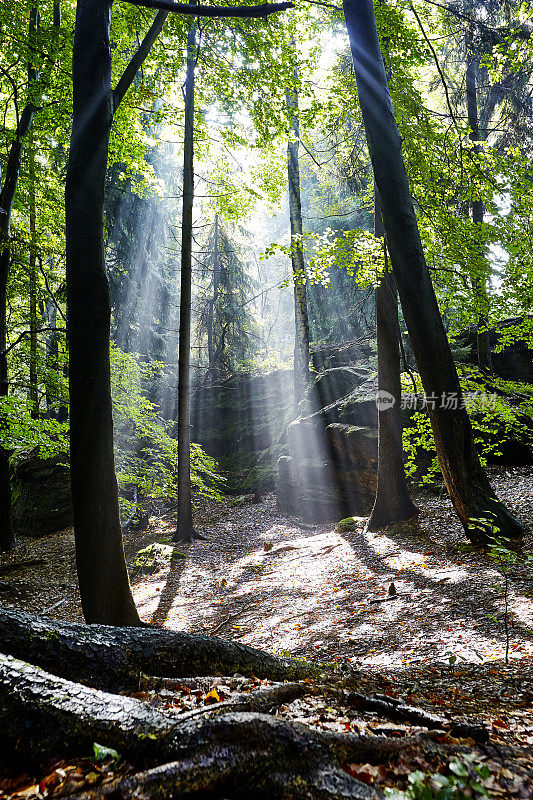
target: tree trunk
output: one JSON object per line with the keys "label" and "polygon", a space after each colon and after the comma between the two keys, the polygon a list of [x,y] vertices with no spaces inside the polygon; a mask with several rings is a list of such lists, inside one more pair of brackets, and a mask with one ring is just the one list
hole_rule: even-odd
{"label": "tree trunk", "polygon": [[162,677],[180,677],[204,675],[228,675],[236,673],[281,681],[306,678],[316,674],[316,668],[309,664],[270,654],[236,642],[226,641],[213,637],[172,631],[152,625],[140,627],[119,628],[110,626],[91,626],[42,618],[28,613],[0,607],[0,638],[3,652],[29,661],[67,679],[80,681],[96,688],[137,690],[142,673]]}
{"label": "tree trunk", "polygon": [[[4,207],[3,192],[0,196],[0,246],[0,400],[7,398],[9,389],[6,349],[7,345],[7,332],[6,328],[7,314],[7,285],[10,261],[9,240],[9,216]],[[7,417],[0,413],[0,552],[6,552],[14,546],[14,539],[11,515],[11,496],[9,459],[12,451],[6,446],[2,446],[2,441],[6,440],[9,435],[9,423]]]}
{"label": "tree trunk", "polygon": [[299,114],[297,80],[298,82],[298,71],[295,66],[294,75],[294,86],[286,92],[286,102],[290,119],[291,135],[287,148],[288,162],[288,177],[289,209],[291,233],[291,255],[294,292],[295,326],[294,369],[294,404],[296,413],[309,383],[309,327],[307,305],[305,275],[305,263],[301,239],[303,231],[301,205],[299,158]]}
{"label": "tree trunk", "polygon": [[138,625],[140,621],[132,596],[124,556],[113,448],[113,429],[109,349],[110,300],[104,253],[104,190],[112,112],[110,28],[112,0],[78,0],[73,60],[73,123],[66,181],[66,256],[70,405],[70,466],[78,577],[83,610],[86,622],[116,625]]}
{"label": "tree trunk", "polygon": [[30,233],[29,266],[29,300],[30,322],[30,355],[29,370],[30,414],[33,419],[39,419],[39,405],[37,363],[37,291],[36,224],[35,172],[35,153],[33,137],[30,133],[29,152],[29,211]]}
{"label": "tree trunk", "polygon": [[[473,283],[475,297],[479,304],[480,310],[477,322],[477,351],[478,365],[481,370],[490,371],[492,365],[491,360],[490,337],[488,323],[488,299],[486,285],[487,261],[482,241],[477,243],[476,252],[475,277]],[[477,95],[477,78],[479,71],[479,61],[474,51],[473,36],[470,28],[466,38],[467,57],[466,80],[466,93],[468,122],[471,130],[470,138],[473,143],[473,153],[475,157],[481,152]],[[481,199],[471,200],[472,221],[481,234],[484,218],[484,205]]]}
{"label": "tree trunk", "polygon": [[400,332],[398,314],[397,294],[393,276],[389,269],[379,197],[375,191],[374,220],[374,236],[383,238],[385,269],[381,280],[375,291],[378,359],[378,468],[377,490],[374,505],[367,526],[368,530],[378,530],[392,523],[402,521],[418,515],[419,511],[409,497],[405,475],[402,436],[400,359],[399,340]]}
{"label": "tree trunk", "polygon": [[208,376],[211,381],[215,378],[216,366],[216,355],[219,349],[215,347],[214,337],[215,335],[215,316],[219,287],[219,263],[218,240],[218,231],[219,225],[218,214],[215,215],[213,245],[214,249],[213,260],[213,294],[209,303],[207,327],[208,353],[208,363],[209,361]]}
{"label": "tree trunk", "polygon": [[[3,184],[0,193],[0,399],[8,396],[9,387],[6,349],[7,345],[7,286],[11,259],[10,246],[10,226],[12,210],[20,172],[23,141],[31,129],[35,113],[35,106],[30,101],[23,110],[17,128],[16,136],[10,147]],[[9,460],[11,452],[8,448],[1,446],[1,440],[9,436],[8,423],[6,417],[0,414],[0,552],[10,550],[14,543],[11,514],[11,498]]]}
{"label": "tree trunk", "polygon": [[181,255],[181,284],[178,359],[179,363],[178,390],[178,504],[177,527],[174,542],[190,542],[199,537],[193,526],[192,511],[190,460],[190,358],[191,336],[192,270],[192,239],[194,188],[194,104],[196,41],[196,18],[190,25],[187,42],[187,65],[185,93],[184,153]]}
{"label": "tree trunk", "polygon": [[93,742],[113,748],[132,763],[150,769],[78,796],[83,798],[140,796],[149,798],[182,797],[203,795],[268,798],[293,798],[297,800],[332,800],[351,798],[355,800],[377,800],[383,796],[379,790],[359,782],[341,768],[346,763],[383,763],[407,748],[421,743],[419,738],[388,738],[312,730],[303,725],[260,713],[221,712],[210,705],[202,715],[164,713],[137,699],[110,694],[67,681],[10,656],[0,655],[0,727],[4,752],[17,755],[27,764],[44,766],[51,758],[92,754]]}
{"label": "tree trunk", "polygon": [[[523,534],[522,526],[495,496],[477,455],[468,414],[461,404],[462,395],[456,369],[439,312],[438,305],[425,260],[401,150],[401,141],[392,108],[385,68],[379,45],[372,0],[344,0],[344,10],[350,41],[359,99],[376,183],[382,206],[382,213],[393,268],[411,343],[428,401],[429,412],[440,466],[451,500],[468,536],[474,541],[486,541],[484,530],[475,520],[489,517],[498,527],[502,536],[516,538]],[[459,408],[445,408],[454,397]]]}

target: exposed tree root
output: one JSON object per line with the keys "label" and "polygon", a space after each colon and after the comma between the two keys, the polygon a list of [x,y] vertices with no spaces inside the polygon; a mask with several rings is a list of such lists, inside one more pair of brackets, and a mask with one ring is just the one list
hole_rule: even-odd
{"label": "exposed tree root", "polygon": [[304,696],[310,692],[310,687],[301,683],[286,683],[271,687],[265,687],[251,692],[238,694],[225,701],[195,709],[181,716],[182,719],[207,714],[211,715],[231,711],[247,711],[259,713],[268,713],[284,704],[290,703],[296,699]]}
{"label": "exposed tree root", "polygon": [[138,689],[141,673],[159,676],[174,677],[201,675],[230,675],[236,673],[274,680],[299,680],[317,672],[311,665],[286,658],[275,656],[239,643],[226,641],[213,637],[177,632],[154,626],[123,628],[94,625],[86,625],[41,618],[31,614],[0,607],[0,643],[3,652],[31,662],[65,678],[80,681],[89,685],[113,690],[119,688]]}
{"label": "exposed tree root", "polygon": [[483,743],[489,741],[489,733],[483,725],[470,724],[448,719],[408,704],[404,704],[394,699],[383,696],[379,698],[365,695],[355,692],[350,692],[346,698],[349,705],[361,710],[378,712],[382,716],[397,722],[406,722],[431,729],[444,729],[454,737],[463,738],[471,738],[475,741]]}
{"label": "exposed tree root", "polygon": [[[115,797],[173,798],[198,793],[207,794],[223,790],[234,796],[275,798],[290,796],[294,798],[377,800],[382,794],[345,773],[341,765],[351,762],[382,762],[405,749],[420,743],[420,739],[388,739],[376,736],[365,737],[312,730],[302,725],[259,713],[228,712],[194,718],[162,713],[133,698],[113,695],[62,679],[10,656],[0,655],[0,726],[2,746],[35,763],[43,764],[52,756],[89,753],[95,741],[115,749],[134,764],[149,767],[148,771],[127,778],[110,787],[82,795],[83,800],[116,792]],[[165,766],[152,768],[163,761]]]}

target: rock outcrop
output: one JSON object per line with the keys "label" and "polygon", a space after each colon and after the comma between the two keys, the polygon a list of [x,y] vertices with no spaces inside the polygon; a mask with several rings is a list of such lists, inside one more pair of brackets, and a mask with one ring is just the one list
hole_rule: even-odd
{"label": "rock outcrop", "polygon": [[38,446],[32,450],[20,452],[12,458],[12,508],[14,532],[16,536],[40,537],[70,527],[73,523],[69,469],[65,456],[57,456],[49,458],[40,458]]}

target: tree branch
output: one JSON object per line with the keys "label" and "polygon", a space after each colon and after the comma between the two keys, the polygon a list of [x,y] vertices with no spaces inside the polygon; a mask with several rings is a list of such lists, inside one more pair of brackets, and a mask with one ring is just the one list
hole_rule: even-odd
{"label": "tree branch", "polygon": [[113,114],[115,112],[122,101],[127,91],[131,85],[139,69],[147,57],[153,45],[162,29],[169,12],[168,10],[160,10],[156,15],[152,24],[148,32],[129,62],[117,84],[113,92]]}
{"label": "tree branch", "polygon": [[174,2],[170,0],[122,0],[134,5],[199,17],[206,17],[225,18],[229,17],[244,18],[264,18],[271,14],[286,10],[294,7],[293,2],[269,3],[253,6],[203,6],[191,4]]}

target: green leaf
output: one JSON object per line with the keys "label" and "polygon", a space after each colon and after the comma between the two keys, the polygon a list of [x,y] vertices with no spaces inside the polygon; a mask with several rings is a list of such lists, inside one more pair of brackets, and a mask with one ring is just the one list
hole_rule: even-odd
{"label": "green leaf", "polygon": [[468,777],[469,772],[468,771],[468,767],[461,761],[457,759],[452,759],[449,764],[449,768],[451,772],[460,777]]}
{"label": "green leaf", "polygon": [[115,749],[104,746],[94,742],[93,747],[95,759],[98,762],[102,762],[110,760],[117,763],[120,759],[120,755]]}

